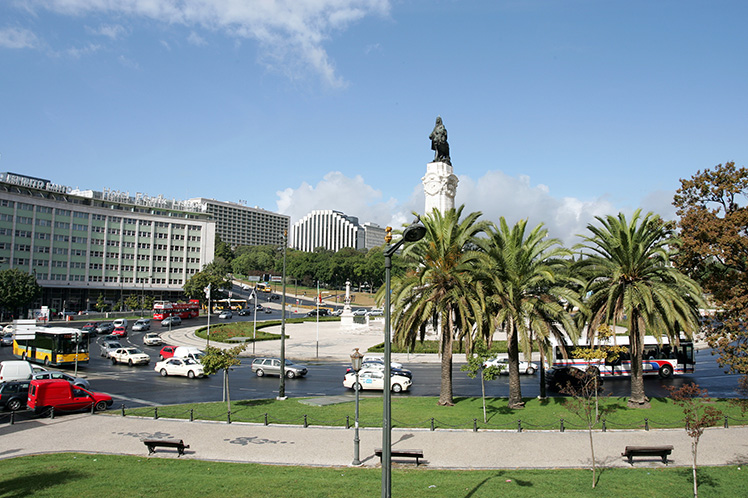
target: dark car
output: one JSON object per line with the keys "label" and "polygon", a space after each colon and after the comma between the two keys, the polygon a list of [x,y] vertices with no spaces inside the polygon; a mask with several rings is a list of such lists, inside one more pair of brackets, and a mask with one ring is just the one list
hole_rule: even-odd
{"label": "dark car", "polygon": [[0,384],[0,407],[13,411],[26,408],[30,381],[26,380],[27,381],[13,381]]}
{"label": "dark car", "polygon": [[588,385],[594,389],[593,379],[597,376],[597,385],[598,391],[602,391],[602,386],[603,380],[600,376],[599,371],[593,367],[585,371],[571,367],[561,367],[559,368],[551,368],[546,373],[546,385],[549,390],[565,394],[571,394],[574,392],[578,392]]}
{"label": "dark car", "polygon": [[2,335],[2,338],[0,338],[0,345],[5,346],[12,346],[14,338],[13,333],[6,333]]}
{"label": "dark car", "polygon": [[237,312],[239,316],[247,316],[252,314],[252,309],[250,308],[245,308],[241,309]]}
{"label": "dark car", "polygon": [[97,322],[87,322],[82,328],[81,326],[81,330],[89,332],[95,332],[96,328],[97,328],[98,324]]}
{"label": "dark car", "polygon": [[319,308],[321,309],[315,309],[310,311],[305,315],[308,317],[318,317],[329,316],[329,312],[328,309],[324,308]]}
{"label": "dark car", "polygon": [[114,325],[110,322],[103,322],[98,324],[95,330],[97,334],[109,334],[113,332],[114,330]]}

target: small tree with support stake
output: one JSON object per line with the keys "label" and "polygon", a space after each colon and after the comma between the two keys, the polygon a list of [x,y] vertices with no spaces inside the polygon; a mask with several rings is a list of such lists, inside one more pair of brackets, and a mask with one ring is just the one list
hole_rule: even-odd
{"label": "small tree with support stake", "polygon": [[207,347],[205,356],[201,359],[205,374],[210,375],[216,373],[222,369],[224,373],[224,391],[226,395],[227,406],[227,410],[230,414],[229,374],[230,368],[241,363],[238,357],[241,352],[245,349],[246,345],[242,345],[226,350],[214,347]]}
{"label": "small tree with support stake", "polygon": [[492,355],[482,340],[477,340],[474,345],[472,355],[469,355],[467,364],[461,367],[461,370],[466,372],[470,378],[474,378],[480,375],[481,381],[483,409],[483,418],[485,424],[487,421],[485,389],[485,381],[495,380],[500,374],[500,369],[495,366],[483,367],[487,360],[491,359]]}

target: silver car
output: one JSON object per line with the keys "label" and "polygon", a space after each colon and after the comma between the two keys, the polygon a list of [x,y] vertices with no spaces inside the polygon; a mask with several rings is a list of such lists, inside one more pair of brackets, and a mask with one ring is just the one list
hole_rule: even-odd
{"label": "silver car", "polygon": [[[252,361],[251,370],[259,377],[266,375],[276,375],[280,376],[281,370],[280,358],[258,358]],[[285,360],[285,376],[290,379],[303,376],[307,374],[307,369],[304,365],[295,364],[289,360]]]}
{"label": "silver car", "polygon": [[122,345],[118,341],[106,340],[100,343],[100,354],[102,357],[109,358],[110,354],[117,349],[122,348]]}
{"label": "silver car", "polygon": [[145,331],[150,330],[150,319],[138,319],[134,324],[132,328],[133,331]]}
{"label": "silver car", "polygon": [[67,373],[58,371],[45,371],[33,374],[32,378],[36,380],[47,379],[59,379],[66,380],[72,384],[77,387],[82,387],[85,389],[90,389],[90,384],[85,378],[75,377]]}

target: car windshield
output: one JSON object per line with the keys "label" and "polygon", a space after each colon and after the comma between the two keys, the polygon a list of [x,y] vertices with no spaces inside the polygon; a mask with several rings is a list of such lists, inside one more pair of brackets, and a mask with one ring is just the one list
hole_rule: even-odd
{"label": "car windshield", "polygon": [[194,360],[190,358],[186,358],[183,360],[185,365],[197,365],[198,363]]}
{"label": "car windshield", "polygon": [[143,354],[141,353],[143,352],[136,348],[127,348],[125,351],[129,354]]}

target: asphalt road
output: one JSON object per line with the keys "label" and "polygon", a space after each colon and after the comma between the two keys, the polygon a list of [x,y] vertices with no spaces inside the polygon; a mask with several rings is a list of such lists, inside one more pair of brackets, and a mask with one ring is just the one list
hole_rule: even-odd
{"label": "asphalt road", "polygon": [[[160,347],[143,346],[142,341],[143,332],[129,332],[128,338],[121,342],[143,349],[153,360],[146,366],[113,365],[99,356],[98,344],[92,344],[90,364],[79,366],[79,375],[89,378],[93,390],[106,392],[113,396],[116,408],[124,404],[129,407],[207,401],[220,401],[223,397],[222,374],[200,379],[189,379],[182,377],[161,377],[154,369]],[[677,386],[694,381],[715,397],[737,397],[738,376],[725,374],[716,364],[716,357],[711,355],[709,350],[699,350],[697,354],[696,372],[692,375],[663,379],[656,377],[645,377],[645,387],[648,395],[653,397],[668,396],[667,386]],[[351,393],[341,385],[347,364],[343,362],[306,361],[309,371],[308,377],[285,380],[286,396],[301,397]],[[257,377],[251,371],[251,359],[242,357],[242,364],[230,371],[231,399],[250,399],[271,398],[277,396],[280,382],[278,377]],[[393,396],[438,396],[440,388],[440,365],[436,363],[410,364],[403,365],[413,372],[413,385],[410,392]],[[481,396],[480,379],[470,379],[460,368],[459,356],[455,356],[453,376],[453,392],[455,396]],[[627,396],[629,392],[629,379],[606,379],[604,386],[605,392],[613,396]],[[508,376],[486,383],[486,396],[507,397],[509,391]],[[539,396],[539,374],[521,377],[523,397]],[[0,352],[0,360],[12,359],[11,348],[3,348]],[[279,318],[278,312],[269,315],[259,314],[258,318]],[[188,321],[189,325],[195,325],[196,321]],[[253,317],[238,317],[251,320]]]}

